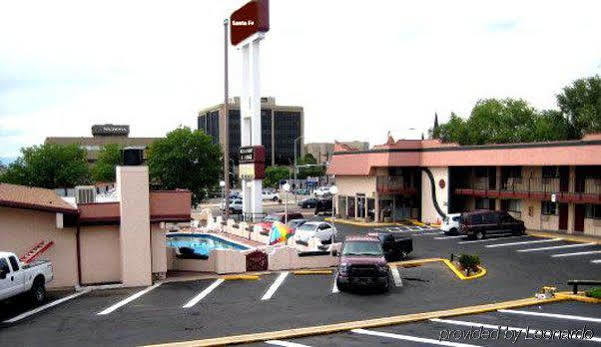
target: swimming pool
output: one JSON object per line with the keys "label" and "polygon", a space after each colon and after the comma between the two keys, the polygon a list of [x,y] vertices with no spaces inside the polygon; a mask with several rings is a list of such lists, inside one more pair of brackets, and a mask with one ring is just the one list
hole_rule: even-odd
{"label": "swimming pool", "polygon": [[167,235],[167,246],[179,249],[181,253],[182,248],[184,249],[192,250],[195,255],[208,256],[213,249],[225,249],[244,250],[249,249],[249,247],[221,238],[215,235],[207,234],[177,234],[173,235]]}

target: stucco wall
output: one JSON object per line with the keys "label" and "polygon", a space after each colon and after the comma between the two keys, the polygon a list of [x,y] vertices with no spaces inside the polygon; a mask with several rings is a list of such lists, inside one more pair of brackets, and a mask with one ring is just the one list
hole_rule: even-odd
{"label": "stucco wall", "polygon": [[522,200],[521,205],[521,214],[520,219],[524,221],[526,228],[530,229],[541,230],[550,230],[557,231],[559,226],[559,215],[541,215],[541,200]]}
{"label": "stucco wall", "polygon": [[81,269],[82,275],[82,285],[91,284],[95,284],[121,281],[121,257],[119,243],[119,225],[106,225],[104,226],[81,226],[80,231]]}
{"label": "stucco wall", "polygon": [[121,270],[123,284],[127,286],[142,286],[151,284],[151,262],[149,200],[149,187],[148,168],[144,166],[119,166],[117,170],[116,178],[117,194],[120,200],[120,211],[121,221],[120,228]]}
{"label": "stucco wall", "polygon": [[336,183],[338,190],[338,194],[348,196],[354,196],[358,193],[366,194],[366,197],[375,197],[376,187],[376,176],[345,176],[343,177],[336,177]]}
{"label": "stucco wall", "polygon": [[584,218],[584,232],[586,235],[599,236],[601,237],[601,220],[596,219],[598,220],[588,218]]}
{"label": "stucco wall", "polygon": [[56,229],[56,214],[54,213],[23,209],[0,207],[0,250],[13,252],[20,256],[24,254],[36,244],[43,240],[54,241],[54,245],[43,254],[39,259],[48,259],[53,263],[54,277],[53,281],[49,283],[47,287],[71,287],[76,285],[78,281],[77,274],[76,233],[75,228]]}
{"label": "stucco wall", "polygon": [[[432,197],[431,183],[428,176],[425,172],[422,172],[422,181],[421,185],[422,189],[421,207],[422,213],[422,221],[428,223],[433,223],[438,221],[442,221],[443,217],[439,215],[434,205]],[[448,189],[449,185],[448,178],[448,167],[429,167],[434,179],[436,197],[439,205],[443,212],[448,213]],[[441,188],[439,184],[440,180],[445,180],[444,188]]]}
{"label": "stucco wall", "polygon": [[338,194],[333,199],[337,213],[344,215],[344,211],[341,213],[338,206],[339,202],[338,196],[356,196],[356,194],[365,194],[366,198],[376,198],[376,176],[340,176],[336,178],[336,185],[338,189]]}
{"label": "stucco wall", "polygon": [[151,232],[152,254],[152,273],[166,273],[167,271],[166,239],[166,233],[165,229],[161,229],[160,224],[156,223],[151,225]]}

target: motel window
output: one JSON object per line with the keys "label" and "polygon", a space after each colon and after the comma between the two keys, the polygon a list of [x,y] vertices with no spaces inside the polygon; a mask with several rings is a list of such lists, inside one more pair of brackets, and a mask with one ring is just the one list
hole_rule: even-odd
{"label": "motel window", "polygon": [[495,203],[493,199],[483,198],[476,198],[475,203],[476,210],[477,209],[494,209]]}
{"label": "motel window", "polygon": [[541,214],[544,215],[556,215],[557,209],[557,204],[553,202],[549,201],[542,201],[541,204]]}
{"label": "motel window", "polygon": [[585,206],[585,218],[596,219],[601,219],[601,205],[597,204],[588,204],[586,205]]}
{"label": "motel window", "polygon": [[502,209],[506,211],[513,212],[521,212],[521,200],[511,199],[507,200],[503,200],[502,203]]}

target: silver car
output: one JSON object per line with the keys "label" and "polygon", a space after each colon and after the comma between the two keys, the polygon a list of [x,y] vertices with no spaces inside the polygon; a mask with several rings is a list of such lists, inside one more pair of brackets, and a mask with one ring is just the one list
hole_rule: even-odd
{"label": "silver car", "polygon": [[295,240],[304,243],[308,243],[308,241],[311,237],[315,237],[319,238],[322,243],[329,243],[332,239],[336,237],[337,233],[335,226],[327,222],[317,221],[309,221],[296,228],[295,233]]}

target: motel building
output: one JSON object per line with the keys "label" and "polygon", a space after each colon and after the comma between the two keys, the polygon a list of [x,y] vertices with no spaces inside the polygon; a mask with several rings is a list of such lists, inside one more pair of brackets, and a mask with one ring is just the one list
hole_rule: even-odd
{"label": "motel building", "polygon": [[154,279],[164,278],[167,271],[166,223],[190,222],[191,194],[188,190],[160,191],[149,191],[148,167],[144,166],[117,166],[116,201],[83,203],[76,204],[59,197],[54,190],[0,183],[0,250],[13,252],[20,256],[33,252],[44,252],[38,258],[51,260],[55,277],[49,284],[49,288],[69,288],[92,285],[113,284],[129,287],[150,285]]}
{"label": "motel building", "polygon": [[524,221],[527,229],[559,231],[601,236],[601,134],[590,134],[580,140],[551,142],[462,146],[455,143],[443,143],[438,140],[394,140],[390,136],[385,144],[375,146],[370,150],[359,150],[337,142],[327,174],[335,176],[338,193],[333,201],[337,218],[374,222],[393,222],[405,219],[417,219],[427,223],[438,223],[449,213],[457,213],[479,209],[505,210],[515,217]]}

